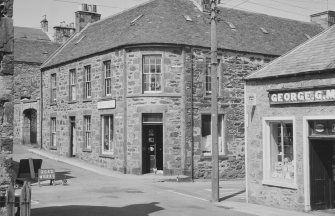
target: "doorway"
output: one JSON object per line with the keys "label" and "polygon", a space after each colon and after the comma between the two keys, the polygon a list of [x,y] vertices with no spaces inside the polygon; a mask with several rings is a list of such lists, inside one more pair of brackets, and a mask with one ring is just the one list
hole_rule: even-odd
{"label": "doorway", "polygon": [[312,210],[331,209],[335,209],[335,139],[311,139],[310,142],[310,188],[311,206]]}
{"label": "doorway", "polygon": [[163,170],[163,129],[162,114],[158,113],[154,114],[143,114],[142,137],[142,172],[143,174],[147,173],[151,173],[155,172],[159,170]]}
{"label": "doorway", "polygon": [[70,117],[70,147],[69,152],[70,152],[69,156],[71,157],[75,157],[76,155],[76,126],[75,117],[71,116],[73,117]]}
{"label": "doorway", "polygon": [[37,144],[37,111],[34,109],[28,109],[23,111],[23,127],[22,140],[22,144]]}

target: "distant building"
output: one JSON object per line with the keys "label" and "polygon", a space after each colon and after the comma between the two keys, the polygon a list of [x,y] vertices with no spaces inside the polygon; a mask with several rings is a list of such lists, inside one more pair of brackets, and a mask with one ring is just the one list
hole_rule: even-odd
{"label": "distant building", "polygon": [[[211,159],[210,98],[212,90],[210,71],[210,20],[203,1],[177,0],[154,0],[105,19],[98,21],[87,26],[69,40],[42,65],[42,117],[42,145],[44,149],[57,154],[80,158],[88,162],[126,173],[143,174],[161,170],[166,174],[184,174],[198,178],[209,178],[211,173]],[[219,77],[218,101],[219,111],[219,128],[220,178],[244,178],[245,170],[244,156],[245,152],[244,138],[244,87],[243,78],[264,65],[322,31],[320,25],[219,7],[218,41]]]}
{"label": "distant building", "polygon": [[335,85],[335,57],[335,27],[330,27],[328,30],[304,43],[246,78],[246,114],[245,118],[246,130],[246,165],[247,196],[249,202],[285,208],[309,211],[323,209],[335,209]]}
{"label": "distant building", "polygon": [[51,42],[51,41],[47,34],[40,29],[21,27],[14,27],[14,103],[15,101],[14,110],[14,144],[40,144],[40,114],[41,80],[40,65],[61,45],[58,43]]}

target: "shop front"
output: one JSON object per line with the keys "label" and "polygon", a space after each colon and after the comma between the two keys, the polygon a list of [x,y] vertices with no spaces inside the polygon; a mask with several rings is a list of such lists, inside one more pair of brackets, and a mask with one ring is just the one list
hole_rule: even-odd
{"label": "shop front", "polygon": [[[306,77],[282,78],[275,80],[247,81],[246,92],[246,134],[247,192],[248,202],[305,211],[331,209],[335,209],[335,87],[330,83],[335,79],[329,79],[331,75],[320,75],[314,80],[306,80]],[[328,82],[328,85],[320,85]]]}

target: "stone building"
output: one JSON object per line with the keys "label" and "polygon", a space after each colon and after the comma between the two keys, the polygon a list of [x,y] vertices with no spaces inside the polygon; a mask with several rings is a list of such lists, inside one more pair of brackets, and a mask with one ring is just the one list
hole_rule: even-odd
{"label": "stone building", "polygon": [[51,41],[47,34],[40,29],[21,27],[14,27],[14,99],[14,144],[39,144],[40,134],[40,86],[41,78],[40,67],[45,59],[52,54],[60,45]]}
{"label": "stone building", "polygon": [[14,71],[13,62],[13,22],[12,18],[13,10],[13,0],[0,0],[0,185],[7,184],[11,181],[11,171],[13,144],[13,95],[12,97],[13,89],[13,75]]}
{"label": "stone building", "polygon": [[334,64],[335,44],[335,27],[332,27],[284,55],[246,78],[246,166],[247,197],[249,202],[285,208],[301,210],[335,209],[335,86]]}
{"label": "stone building", "polygon": [[[208,178],[211,172],[211,148],[210,105],[211,85],[209,60],[210,56],[210,21],[208,13],[204,12],[202,1],[180,0],[154,0],[91,24],[75,35],[42,65],[42,146],[49,151],[58,154],[79,158],[88,162],[126,173],[142,174],[161,170],[166,174],[184,174],[197,178]],[[316,24],[291,20],[226,8],[219,8],[218,40],[219,76],[219,125],[220,177],[225,178],[244,177],[244,88],[243,77],[320,32],[322,28]]]}

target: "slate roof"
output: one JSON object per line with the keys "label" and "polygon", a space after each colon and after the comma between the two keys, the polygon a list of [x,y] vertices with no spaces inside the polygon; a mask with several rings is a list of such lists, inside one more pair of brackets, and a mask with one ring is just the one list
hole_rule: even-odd
{"label": "slate roof", "polygon": [[[209,15],[201,12],[190,0],[154,0],[105,19],[89,25],[79,33],[75,35],[58,51],[48,60],[43,64],[42,68],[46,68],[114,48],[122,46],[138,44],[167,44],[188,45],[206,47],[210,47],[210,23]],[[319,25],[254,13],[234,9],[220,8],[220,21],[218,25],[218,47],[224,49],[278,56],[300,44],[309,38],[305,35],[314,36],[322,30]],[[194,21],[186,21],[183,15],[188,15]],[[228,22],[231,22],[236,28],[235,30],[231,29]],[[132,24],[130,24],[135,18],[144,15]],[[261,27],[268,31],[268,34],[262,32]]]}
{"label": "slate roof", "polygon": [[35,28],[21,27],[16,27],[15,25],[14,30],[14,39],[22,38],[23,39],[39,40],[43,40],[50,41],[49,37],[40,29]]}
{"label": "slate roof", "polygon": [[60,44],[45,40],[37,40],[19,39],[15,39],[14,42],[14,61],[19,62],[39,63],[41,64],[56,50],[60,47]]}
{"label": "slate roof", "polygon": [[247,80],[256,79],[266,78],[271,77],[290,76],[305,73],[328,71],[335,68],[335,24],[334,26],[326,30],[320,34],[297,47],[291,51],[250,75],[246,78]]}

